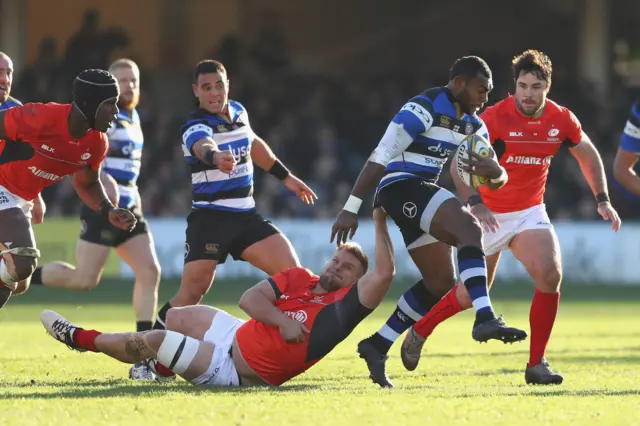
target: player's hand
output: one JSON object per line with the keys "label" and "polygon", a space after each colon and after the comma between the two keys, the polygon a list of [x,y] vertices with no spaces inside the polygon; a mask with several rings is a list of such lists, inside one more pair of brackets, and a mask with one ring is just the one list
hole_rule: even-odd
{"label": "player's hand", "polygon": [[358,219],[357,215],[345,210],[341,210],[336,219],[333,225],[330,243],[333,243],[335,237],[338,246],[343,243],[346,243],[347,238],[352,239],[355,234],[358,227]]}
{"label": "player's hand", "polygon": [[306,339],[305,333],[310,333],[309,329],[302,323],[287,317],[287,320],[279,328],[280,333],[284,340],[290,343],[303,343]]}
{"label": "player's hand", "polygon": [[231,150],[224,151],[218,151],[214,153],[213,157],[213,161],[220,171],[227,174],[232,172],[237,162]]}
{"label": "player's hand", "polygon": [[612,229],[614,232],[618,232],[621,226],[621,220],[617,212],[613,207],[610,202],[599,202],[597,208],[598,212],[604,220],[610,220],[612,223]]}
{"label": "player's hand", "polygon": [[109,220],[111,224],[120,229],[130,231],[134,228],[137,222],[135,215],[129,210],[120,208],[115,208],[109,211]]}
{"label": "player's hand", "polygon": [[42,223],[43,221],[46,210],[46,206],[43,199],[39,196],[32,202],[31,215],[31,223],[34,225]]}
{"label": "player's hand", "polygon": [[305,204],[309,205],[314,204],[314,200],[318,198],[316,194],[301,180],[295,176],[290,174],[287,178],[283,181],[285,186],[291,191],[295,193]]}
{"label": "player's hand", "polygon": [[477,218],[481,225],[484,232],[496,232],[500,226],[492,211],[483,203],[478,203],[470,208],[470,212]]}
{"label": "player's hand", "polygon": [[490,179],[497,179],[502,175],[503,171],[499,163],[495,158],[489,157],[483,157],[473,152],[470,152],[471,158],[469,159],[460,159],[464,163],[468,165],[463,168],[466,172]]}

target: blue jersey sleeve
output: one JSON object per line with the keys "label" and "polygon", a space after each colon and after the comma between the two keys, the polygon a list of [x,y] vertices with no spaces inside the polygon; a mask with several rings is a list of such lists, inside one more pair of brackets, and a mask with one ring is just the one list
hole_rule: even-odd
{"label": "blue jersey sleeve", "polygon": [[199,140],[208,137],[213,138],[213,129],[209,126],[201,122],[195,122],[192,124],[188,123],[184,126],[184,130],[182,136],[183,143],[188,150],[193,154],[192,148],[195,143]]}
{"label": "blue jersey sleeve", "polygon": [[433,123],[433,107],[426,97],[416,97],[407,102],[391,121],[403,127],[406,132],[414,139],[419,135],[430,129]]}
{"label": "blue jersey sleeve", "polygon": [[632,108],[631,114],[624,128],[620,143],[620,148],[630,152],[640,154],[640,99]]}

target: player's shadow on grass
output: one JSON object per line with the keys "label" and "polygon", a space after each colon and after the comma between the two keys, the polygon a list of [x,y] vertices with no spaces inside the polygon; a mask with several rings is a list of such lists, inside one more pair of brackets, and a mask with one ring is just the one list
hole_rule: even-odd
{"label": "player's shadow on grass", "polygon": [[[292,384],[279,387],[197,387],[183,381],[170,384],[151,384],[131,385],[129,381],[118,379],[107,380],[73,381],[69,382],[53,381],[33,381],[18,382],[0,381],[0,388],[8,389],[15,388],[35,388],[34,392],[24,392],[0,394],[0,400],[25,399],[64,399],[121,397],[130,395],[139,398],[148,397],[152,398],[179,393],[183,394],[198,395],[218,392],[237,395],[262,393],[287,392],[306,392],[319,389],[320,385],[310,384]],[[55,388],[55,390],[41,391],[35,390],[41,387]]]}

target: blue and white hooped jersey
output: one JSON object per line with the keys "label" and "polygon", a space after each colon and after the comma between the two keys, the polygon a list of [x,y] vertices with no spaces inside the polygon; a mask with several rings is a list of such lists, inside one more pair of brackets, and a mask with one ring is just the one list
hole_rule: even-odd
{"label": "blue and white hooped jersey", "polygon": [[119,203],[119,208],[131,208],[140,202],[137,181],[140,173],[142,152],[144,140],[139,117],[137,111],[133,109],[130,117],[126,111],[120,110],[115,121],[107,133],[109,141],[109,151],[103,163],[103,170],[114,178],[118,184],[120,196]]}
{"label": "blue and white hooped jersey", "polygon": [[16,106],[21,106],[22,104],[21,102],[11,96],[7,98],[7,100],[2,103],[0,103],[0,111],[3,111]]}
{"label": "blue and white hooped jersey", "polygon": [[[229,99],[228,108],[231,122],[227,121],[219,115],[210,113],[201,109],[195,111],[181,129],[184,156],[191,170],[192,184],[192,207],[214,209],[235,212],[249,211],[255,208],[255,202],[253,196],[253,165],[250,154],[251,148],[255,135],[251,128],[246,109],[238,102]],[[194,144],[205,137],[213,138],[220,150],[231,150],[237,162],[233,171],[229,174],[221,172],[217,167],[208,165],[198,159],[192,151]]]}
{"label": "blue and white hooped jersey", "polygon": [[447,160],[468,135],[477,133],[489,139],[487,127],[477,115],[462,114],[451,92],[447,87],[438,87],[429,89],[408,101],[394,117],[369,160],[386,166],[384,174],[377,188],[385,186],[395,181],[410,178],[417,178],[433,183],[437,182]]}
{"label": "blue and white hooped jersey", "polygon": [[628,120],[627,121],[621,137],[620,148],[630,152],[640,154],[640,98],[633,106]]}

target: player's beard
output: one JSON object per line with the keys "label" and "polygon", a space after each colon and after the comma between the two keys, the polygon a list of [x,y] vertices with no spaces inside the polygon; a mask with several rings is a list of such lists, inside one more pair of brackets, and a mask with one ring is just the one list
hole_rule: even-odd
{"label": "player's beard", "polygon": [[544,109],[546,103],[544,99],[534,108],[531,108],[532,104],[523,104],[523,102],[519,100],[516,101],[516,107],[522,115],[529,117],[534,117],[540,112]]}
{"label": "player's beard", "polygon": [[319,279],[319,284],[325,291],[330,292],[337,290],[340,288],[339,283],[336,282],[334,277],[329,275],[322,274]]}
{"label": "player's beard", "polygon": [[137,106],[139,102],[139,97],[140,97],[139,93],[134,92],[129,96],[131,96],[129,100],[128,101],[123,98],[122,95],[120,97],[119,108],[124,109],[128,111],[132,110],[137,107]]}

